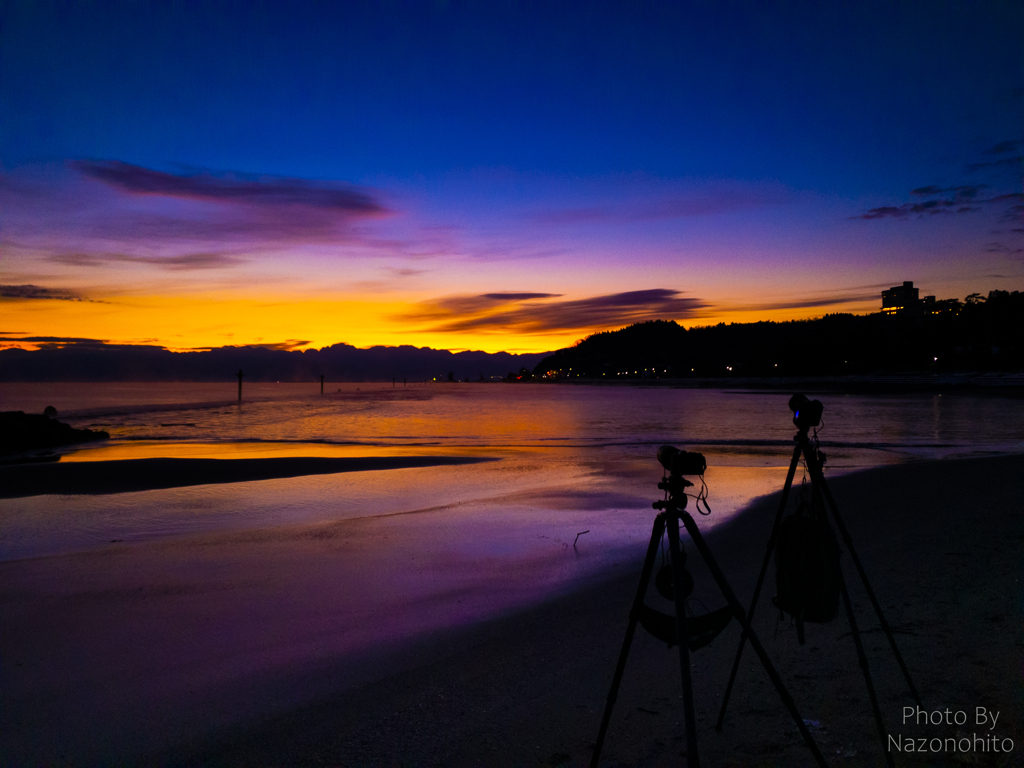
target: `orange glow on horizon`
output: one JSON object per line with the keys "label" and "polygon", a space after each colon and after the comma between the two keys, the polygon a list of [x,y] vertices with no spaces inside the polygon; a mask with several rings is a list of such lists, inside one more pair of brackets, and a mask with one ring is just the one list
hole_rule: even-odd
{"label": "orange glow on horizon", "polygon": [[[558,329],[543,333],[517,331],[515,327],[483,327],[474,331],[444,332],[395,319],[408,314],[415,302],[389,300],[345,299],[330,301],[320,299],[270,300],[149,296],[94,301],[6,300],[3,305],[4,324],[7,329],[28,329],[19,334],[8,330],[7,336],[95,339],[112,344],[157,345],[176,352],[230,346],[266,345],[294,349],[324,348],[340,342],[358,347],[411,345],[456,351],[477,350],[488,352],[539,353],[567,347],[596,332],[618,329],[605,327]],[[676,319],[686,328],[719,324],[810,319],[834,312],[862,314],[878,311],[878,304],[859,301],[844,305],[766,310],[746,307],[730,309],[728,305],[708,307],[701,316]],[[0,336],[0,348],[37,349],[39,343],[6,341]]]}

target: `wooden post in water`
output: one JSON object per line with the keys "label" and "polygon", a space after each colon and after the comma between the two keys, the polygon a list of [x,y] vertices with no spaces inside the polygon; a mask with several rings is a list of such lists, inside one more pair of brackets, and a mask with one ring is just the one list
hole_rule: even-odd
{"label": "wooden post in water", "polygon": [[324,383],[325,377],[322,373],[320,376],[320,383],[321,395],[325,394],[324,393]]}
{"label": "wooden post in water", "polygon": [[237,374],[238,382],[238,402],[242,402],[242,380],[244,375],[242,370],[240,368]]}

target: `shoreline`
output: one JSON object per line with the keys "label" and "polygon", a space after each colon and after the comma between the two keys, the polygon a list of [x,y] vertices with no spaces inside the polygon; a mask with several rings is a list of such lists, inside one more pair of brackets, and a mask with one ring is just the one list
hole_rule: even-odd
{"label": "shoreline", "polygon": [[42,495],[96,495],[158,490],[209,484],[219,484],[289,478],[311,475],[468,464],[498,460],[487,457],[445,456],[422,456],[302,457],[219,459],[197,458],[155,458],[1,465],[0,470],[0,499],[21,498]]}
{"label": "shoreline", "polygon": [[[644,556],[596,584],[525,610],[349,655],[313,654],[311,664],[248,662],[285,647],[283,639],[345,592],[324,570],[339,551],[328,531],[351,532],[351,526],[301,526],[280,540],[225,533],[122,550],[0,563],[0,607],[8,618],[2,633],[5,688],[0,727],[15,738],[0,748],[2,764],[125,762],[188,765],[587,765]],[[1019,551],[1023,540],[1024,455],[923,462],[865,470],[828,481],[927,708],[986,706],[1003,713],[998,731],[1024,749],[1018,682],[1005,672],[1021,663]],[[828,625],[808,625],[808,646],[798,647],[791,625],[778,624],[769,603],[775,580],[770,572],[754,624],[804,718],[821,723],[814,736],[832,764],[877,764],[880,747],[843,617]],[[715,643],[692,656],[702,758],[713,765],[810,764],[810,756],[752,653],[747,652],[723,734],[710,729],[739,634],[735,621]],[[657,765],[677,762],[682,746],[677,654],[638,630],[601,764]],[[708,542],[742,603],[748,602],[778,501],[774,493],[708,533]],[[844,563],[888,728],[909,737],[934,734],[899,725],[900,709],[910,701],[847,559]],[[250,657],[224,608],[248,614],[283,589],[285,600]],[[723,603],[686,540],[700,599],[712,610]],[[174,668],[182,648],[197,648],[216,665]],[[142,572],[162,558],[192,582]],[[346,629],[328,622],[294,648]],[[367,574],[367,620],[373,621],[372,574]],[[965,507],[957,488],[969,488],[978,514]],[[312,589],[311,602],[291,604]],[[150,682],[154,662],[163,670]]]}
{"label": "shoreline", "polygon": [[918,394],[927,393],[1019,397],[1024,395],[1024,374],[1016,372],[971,372],[947,374],[905,374],[787,377],[740,377],[617,379],[605,380],[594,378],[567,379],[551,381],[535,380],[528,383],[613,387],[658,387],[692,389],[748,390],[756,392],[854,394]]}
{"label": "shoreline", "polygon": [[[238,727],[160,757],[175,765],[523,765],[586,766],[589,762],[639,574],[641,554],[634,569],[549,602],[460,631],[440,633],[410,651],[410,668],[249,727]],[[949,708],[974,714],[977,705],[1001,713],[997,735],[1014,743],[1013,755],[980,755],[981,765],[1016,765],[1024,745],[1024,709],[1013,674],[1024,658],[1019,605],[1024,590],[1018,570],[1024,530],[1018,502],[1024,495],[1024,454],[986,459],[955,459],[869,469],[828,482],[927,711]],[[753,625],[830,765],[874,765],[881,762],[881,747],[844,615],[827,625],[807,624],[807,646],[798,646],[792,623],[778,621],[770,602],[775,576],[770,567]],[[744,656],[722,734],[712,729],[739,635],[735,620],[716,642],[691,655],[701,757],[710,765],[814,765],[812,757],[750,648]],[[686,755],[676,653],[638,627],[602,755],[601,765],[674,765]],[[847,554],[843,564],[888,733],[895,738],[963,737],[965,729],[922,725],[906,720],[904,707],[914,705]],[[774,493],[708,533],[707,541],[742,603],[747,606],[781,494]],[[976,527],[956,525],[967,515],[953,494],[942,492],[951,475],[979,491],[975,498],[986,512]],[[962,755],[896,754],[897,765],[930,765]],[[685,536],[695,581],[711,580]]]}

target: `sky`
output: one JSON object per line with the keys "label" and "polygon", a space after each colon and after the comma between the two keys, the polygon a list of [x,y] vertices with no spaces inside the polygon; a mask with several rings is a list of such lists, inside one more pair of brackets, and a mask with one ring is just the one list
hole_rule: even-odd
{"label": "sky", "polygon": [[258,344],[302,350],[338,343],[527,352],[561,349],[592,333],[651,319],[673,319],[687,326],[879,311],[882,290],[907,280],[939,299],[1024,288],[1024,10],[1020,3],[484,2],[0,2],[0,347],[75,343],[154,344],[175,350]]}

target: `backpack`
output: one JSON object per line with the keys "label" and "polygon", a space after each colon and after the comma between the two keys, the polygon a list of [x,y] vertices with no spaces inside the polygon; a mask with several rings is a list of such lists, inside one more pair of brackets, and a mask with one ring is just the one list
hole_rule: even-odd
{"label": "backpack", "polygon": [[840,598],[840,574],[839,564],[840,550],[834,531],[822,515],[816,514],[804,499],[798,503],[796,512],[781,521],[775,548],[777,593],[772,602],[780,610],[780,619],[783,614],[790,614],[796,621],[798,640],[801,645],[805,643],[804,622],[829,623],[837,615]]}

